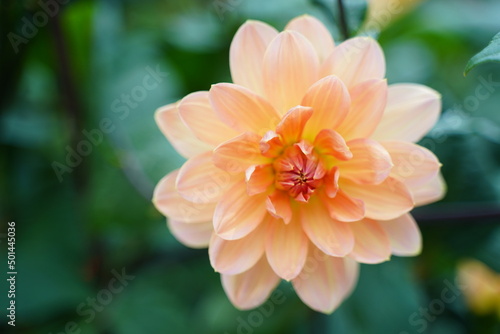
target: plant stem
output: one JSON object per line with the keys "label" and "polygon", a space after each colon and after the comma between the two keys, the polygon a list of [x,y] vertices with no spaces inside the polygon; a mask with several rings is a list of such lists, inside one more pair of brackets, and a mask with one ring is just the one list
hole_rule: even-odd
{"label": "plant stem", "polygon": [[337,0],[337,4],[339,13],[339,27],[344,39],[345,40],[349,38],[350,37],[345,8],[343,2],[343,0]]}

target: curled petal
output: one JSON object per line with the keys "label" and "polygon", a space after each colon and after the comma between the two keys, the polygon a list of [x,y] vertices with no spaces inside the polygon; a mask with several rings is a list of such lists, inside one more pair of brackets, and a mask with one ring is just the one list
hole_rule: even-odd
{"label": "curled petal", "polygon": [[271,165],[261,165],[257,166],[253,166],[249,167],[246,171],[247,192],[249,196],[250,196],[264,192],[274,183],[274,170]]}
{"label": "curled petal", "polygon": [[300,106],[296,106],[288,111],[283,117],[282,121],[278,124],[276,132],[280,135],[283,140],[285,144],[292,144],[301,140],[303,130],[307,122],[310,118],[313,112],[312,108]]}
{"label": "curled petal", "polygon": [[260,142],[260,149],[263,156],[273,158],[278,157],[283,151],[284,147],[279,135],[273,131],[267,131]]}
{"label": "curled petal", "polygon": [[358,199],[355,199],[346,194],[342,189],[339,189],[334,198],[330,198],[329,196],[320,196],[327,209],[331,217],[335,220],[346,222],[351,222],[361,220],[365,215],[365,209],[364,202]]}
{"label": "curled petal", "polygon": [[273,216],[277,218],[282,218],[285,224],[290,223],[292,216],[292,209],[289,196],[286,192],[280,190],[276,190],[271,194],[269,195],[266,201],[266,206],[269,213]]}
{"label": "curled petal", "polygon": [[355,245],[353,251],[348,255],[360,263],[374,264],[384,262],[390,259],[391,251],[391,243],[384,229],[375,221],[367,219],[360,221],[351,223],[350,226],[355,236]]}
{"label": "curled petal", "polygon": [[223,274],[221,277],[222,285],[227,295],[234,306],[242,310],[252,309],[263,303],[269,296],[279,283],[280,280],[269,265],[265,256],[264,256],[250,269],[240,274],[234,275],[229,275]]}
{"label": "curled petal", "polygon": [[314,141],[314,146],[320,154],[334,157],[339,160],[343,160],[343,161],[351,159],[353,155],[349,147],[342,136],[333,130],[329,129],[324,129],[319,132]]}
{"label": "curled petal", "polygon": [[330,170],[326,173],[323,180],[325,188],[325,193],[328,197],[332,198],[336,196],[338,192],[339,188],[338,187],[338,182],[340,175],[337,165]]}
{"label": "curled petal", "polygon": [[180,221],[172,220],[168,220],[167,225],[172,234],[176,237],[175,238],[185,245],[192,248],[206,248],[209,244],[210,237],[213,232],[213,226],[212,221],[203,222],[199,223],[187,223]]}
{"label": "curled petal", "polygon": [[409,213],[395,219],[386,221],[380,221],[379,224],[384,230],[390,241],[392,252],[394,255],[403,256],[414,256],[420,254],[422,246],[422,240],[420,231],[418,225]]}

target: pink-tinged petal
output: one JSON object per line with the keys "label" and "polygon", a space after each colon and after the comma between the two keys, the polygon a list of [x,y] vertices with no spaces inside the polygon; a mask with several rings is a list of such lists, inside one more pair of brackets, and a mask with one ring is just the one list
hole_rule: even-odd
{"label": "pink-tinged petal", "polygon": [[314,141],[314,146],[319,154],[330,156],[343,161],[351,159],[353,156],[350,150],[343,137],[335,131],[330,129],[324,129],[319,132]]}
{"label": "pink-tinged petal", "polygon": [[253,165],[259,165],[269,163],[270,159],[261,155],[260,148],[260,137],[252,132],[246,132],[237,137],[218,146],[213,153],[213,159],[215,166],[232,174],[245,171],[249,167]]}
{"label": "pink-tinged petal", "polygon": [[351,252],[354,246],[354,236],[350,228],[348,223],[333,220],[330,216],[324,204],[317,198],[312,197],[307,204],[300,207],[300,214],[301,223],[305,233],[314,244],[325,253],[334,256],[344,256]]}
{"label": "pink-tinged petal", "polygon": [[418,225],[410,214],[406,214],[390,221],[380,221],[379,224],[382,227],[389,238],[393,254],[400,256],[413,256],[417,255],[421,252],[422,244],[422,240],[420,231]]}
{"label": "pink-tinged petal", "polygon": [[187,223],[197,223],[211,221],[212,219],[216,203],[192,203],[181,196],[178,192],[175,185],[179,170],[177,170],[170,173],[159,181],[154,191],[153,198],[153,202],[156,208],[164,215],[175,221],[181,221]]}
{"label": "pink-tinged petal", "polygon": [[325,193],[328,197],[333,198],[337,195],[339,189],[338,186],[338,182],[340,175],[339,170],[337,166],[335,166],[326,173],[323,180],[325,189]]}
{"label": "pink-tinged petal", "polygon": [[285,224],[290,223],[292,216],[292,208],[290,202],[290,198],[287,192],[279,190],[275,190],[272,194],[270,194],[266,200],[266,207],[269,213],[276,218],[282,218]]}
{"label": "pink-tinged petal", "polygon": [[348,113],[351,101],[349,94],[345,86],[339,78],[332,76],[328,76],[315,83],[311,86],[302,100],[301,105],[308,106],[313,108],[313,115],[307,124],[303,135],[310,140],[313,140],[317,133],[324,129],[334,129],[344,120]]}
{"label": "pink-tinged petal", "polygon": [[341,178],[339,182],[340,189],[346,192],[346,194],[356,199],[361,199],[365,205],[365,217],[377,220],[388,220],[396,218],[410,211],[414,205],[411,193],[403,183],[389,176],[385,181],[377,185],[369,185],[365,184],[361,185],[349,180]]}
{"label": "pink-tinged petal", "polygon": [[194,134],[182,121],[178,113],[177,103],[173,103],[162,107],[156,110],[155,115],[155,120],[161,131],[179,154],[186,158],[194,156],[206,151],[210,150],[214,147],[199,140]]}
{"label": "pink-tinged petal", "polygon": [[280,220],[275,220],[270,223],[266,243],[266,255],[269,263],[277,275],[288,281],[296,277],[301,271],[305,262],[307,254],[309,242],[307,237],[303,231],[298,220],[294,219],[290,224],[285,224]]}
{"label": "pink-tinged petal", "polygon": [[230,51],[230,63],[231,75],[234,83],[245,87],[260,95],[264,95],[262,72],[263,61],[265,52],[269,44],[278,34],[277,30],[265,23],[258,21],[249,20],[240,27],[236,33],[231,44]]}
{"label": "pink-tinged petal", "polygon": [[339,221],[346,222],[352,222],[357,221],[363,219],[365,215],[365,211],[364,202],[358,199],[355,199],[349,196],[341,189],[339,189],[335,197],[331,198],[327,196],[321,195],[321,198],[329,213],[332,218]]}
{"label": "pink-tinged petal", "polygon": [[418,141],[434,126],[438,119],[441,109],[441,97],[439,93],[428,87],[416,84],[395,84],[388,87],[388,95],[387,106],[380,122],[372,137],[377,140],[398,140],[414,142]]}
{"label": "pink-tinged petal", "polygon": [[444,196],[446,192],[447,187],[444,179],[441,173],[438,173],[435,177],[423,184],[416,186],[410,187],[410,191],[414,199],[415,206],[421,206],[435,202],[441,200]]}
{"label": "pink-tinged petal", "polygon": [[210,238],[213,232],[213,225],[211,221],[204,222],[198,223],[187,223],[179,221],[173,220],[168,220],[167,225],[169,229],[176,239],[185,245],[192,248],[206,248],[209,244]]}
{"label": "pink-tinged petal", "polygon": [[330,33],[326,27],[317,19],[309,15],[303,15],[290,21],[287,25],[284,30],[294,30],[305,36],[311,43],[315,49],[319,57],[320,63],[322,63],[332,52],[334,48],[334,42]]}
{"label": "pink-tinged petal", "polygon": [[367,219],[360,221],[351,223],[350,226],[355,236],[355,245],[353,251],[348,255],[352,258],[361,263],[375,264],[387,261],[390,259],[391,251],[391,243],[384,229],[375,221]]}
{"label": "pink-tinged petal", "polygon": [[355,37],[344,42],[337,46],[331,55],[326,59],[321,68],[320,72],[320,76],[334,75],[340,78],[347,87],[352,87],[361,82],[373,79],[383,79],[385,76],[385,60],[383,52],[379,45],[374,39],[367,37]]}
{"label": "pink-tinged petal", "polygon": [[239,239],[247,235],[252,231],[260,224],[261,224],[267,213],[265,201],[266,201],[266,194],[261,194],[250,196],[247,194],[245,181],[243,180],[230,187],[216,206],[213,218],[215,232],[220,237],[227,240],[234,240]]}
{"label": "pink-tinged petal", "polygon": [[296,106],[288,111],[283,117],[282,121],[277,125],[276,133],[280,135],[283,140],[284,144],[292,144],[298,142],[302,137],[302,133],[305,126],[307,122],[311,117],[313,111],[311,107]]}
{"label": "pink-tinged petal", "polygon": [[250,196],[264,192],[274,183],[274,170],[272,165],[259,165],[249,167],[246,171],[247,192],[249,196]]}
{"label": "pink-tinged petal", "polygon": [[319,59],[311,43],[300,33],[293,31],[284,31],[277,36],[269,45],[264,57],[263,70],[263,74],[265,93],[268,99],[281,115],[293,107],[299,105],[302,98],[308,89],[318,78]]}
{"label": "pink-tinged petal", "polygon": [[223,274],[234,275],[242,273],[248,270],[256,264],[259,259],[263,256],[265,248],[266,236],[267,236],[268,224],[264,222],[258,226],[255,230],[243,238],[236,240],[226,240],[221,238],[214,234],[210,240],[209,253],[210,263],[215,270]]}
{"label": "pink-tinged petal", "polygon": [[386,141],[381,143],[389,153],[393,162],[394,166],[391,171],[391,175],[403,181],[410,189],[413,187],[417,187],[429,181],[438,174],[441,165],[435,155],[427,149],[421,146],[409,142],[393,141]]}
{"label": "pink-tinged petal", "polygon": [[347,140],[358,138],[366,138],[371,136],[382,119],[387,100],[387,83],[385,79],[375,79],[363,82],[356,85],[350,89],[351,99],[351,108],[348,115],[336,130]]}
{"label": "pink-tinged petal", "polygon": [[274,108],[263,98],[244,87],[228,83],[221,83],[212,86],[209,92],[210,100],[216,114],[223,122],[233,129],[239,132],[250,131],[261,135],[274,128],[280,122],[280,117]]}
{"label": "pink-tinged petal", "polygon": [[233,182],[231,175],[227,172],[215,166],[212,160],[212,152],[206,152],[190,159],[180,168],[176,183],[178,193],[187,200],[194,203],[210,203],[217,202],[227,189]]}
{"label": "pink-tinged petal", "polygon": [[269,265],[265,256],[261,256],[263,257],[249,270],[240,274],[234,275],[228,275],[222,274],[221,277],[222,285],[227,295],[234,306],[242,310],[252,309],[263,303],[280,282],[280,278],[277,276]]}
{"label": "pink-tinged petal", "polygon": [[260,149],[263,156],[273,158],[278,157],[284,151],[284,147],[279,135],[273,131],[267,131],[260,142]]}
{"label": "pink-tinged petal", "polygon": [[238,135],[239,133],[229,127],[220,120],[214,112],[209,99],[209,93],[206,91],[200,91],[188,95],[182,99],[178,106],[180,117],[197,138],[210,145],[215,146]]}
{"label": "pink-tinged petal", "polygon": [[347,178],[357,183],[364,184],[379,184],[385,180],[388,177],[393,165],[391,159],[391,157],[387,151],[382,145],[375,141],[370,139],[356,139],[348,142],[347,144],[351,151],[353,158],[347,161],[340,161],[338,165],[341,177]]}
{"label": "pink-tinged petal", "polygon": [[328,314],[333,312],[343,301],[350,294],[358,279],[359,267],[358,263],[348,258],[336,257],[327,256],[315,247],[311,247],[309,251],[307,260],[301,273],[292,282],[295,290],[302,301],[314,310]]}

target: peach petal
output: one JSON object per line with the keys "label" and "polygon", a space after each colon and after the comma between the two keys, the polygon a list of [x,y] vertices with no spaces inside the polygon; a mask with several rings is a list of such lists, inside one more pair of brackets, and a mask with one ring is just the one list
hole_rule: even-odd
{"label": "peach petal", "polygon": [[379,45],[374,39],[367,37],[356,37],[348,40],[337,46],[329,57],[325,61],[322,65],[320,72],[321,77],[332,75],[339,77],[348,88],[352,87],[358,83],[372,79],[383,79],[385,75],[385,60],[383,52]]}
{"label": "peach petal", "polygon": [[428,87],[416,84],[395,84],[388,87],[388,95],[387,106],[380,122],[372,137],[377,140],[397,140],[415,142],[419,141],[437,122],[441,109],[441,97],[439,93]]}
{"label": "peach petal", "polygon": [[155,119],[157,124],[161,131],[169,141],[176,151],[185,158],[189,158],[197,155],[201,153],[212,149],[214,147],[199,140],[193,133],[182,121],[178,112],[177,103],[174,103],[158,108],[155,113]]}
{"label": "peach petal", "polygon": [[215,146],[238,135],[238,133],[219,120],[210,103],[208,91],[200,91],[188,95],[182,99],[178,106],[180,117],[191,131],[202,141],[210,145]]}
{"label": "peach petal", "polygon": [[263,70],[263,74],[265,93],[268,99],[280,114],[283,114],[293,107],[299,105],[302,98],[308,89],[318,78],[319,59],[311,43],[301,34],[295,31],[283,31],[269,45],[264,57]]}
{"label": "peach petal", "polygon": [[288,281],[296,277],[301,271],[306,259],[309,242],[300,225],[299,221],[295,220],[286,225],[280,220],[274,220],[269,225],[268,234],[266,244],[266,255],[269,263],[277,275]]}
{"label": "peach petal", "polygon": [[260,146],[260,136],[250,132],[242,133],[241,135],[218,146],[213,153],[213,159],[215,166],[232,174],[242,172],[252,165],[259,165],[269,163],[271,160],[261,155]]}
{"label": "peach petal", "polygon": [[282,142],[278,134],[273,131],[267,131],[260,142],[260,146],[261,154],[266,157],[274,158],[279,156],[283,151],[284,147]]}
{"label": "peach petal", "polygon": [[411,214],[407,214],[392,220],[384,221],[380,221],[379,224],[384,230],[390,240],[391,247],[393,255],[404,256],[415,256],[420,254],[422,246],[422,240],[420,231],[418,226]]}
{"label": "peach petal", "polygon": [[308,106],[313,108],[313,114],[311,118],[308,122],[304,131],[304,136],[312,141],[317,133],[323,129],[334,129],[344,120],[348,113],[351,101],[349,94],[345,86],[339,78],[332,76],[328,76],[314,83],[308,90],[306,94],[302,100],[301,105]]}
{"label": "peach petal", "polygon": [[340,179],[339,184],[340,188],[353,198],[359,199],[363,201],[365,205],[365,217],[377,220],[388,220],[396,218],[410,211],[414,207],[412,196],[406,186],[401,182],[391,177],[389,177],[381,183],[376,185],[358,184],[346,179]]}
{"label": "peach petal", "polygon": [[291,223],[292,215],[292,209],[289,196],[285,191],[276,190],[266,198],[266,207],[269,213],[273,216],[277,218],[282,218],[285,224]]}
{"label": "peach petal", "polygon": [[334,220],[330,217],[329,213],[323,203],[317,198],[312,197],[307,204],[300,208],[300,220],[305,233],[314,244],[325,253],[329,255],[342,257],[351,252],[354,246],[354,236],[350,228],[348,223]]}
{"label": "peach petal", "polygon": [[208,246],[210,238],[213,232],[213,226],[212,221],[203,222],[197,223],[187,223],[179,221],[173,220],[168,220],[167,225],[169,229],[176,239],[185,245],[192,248],[205,248]]}
{"label": "peach petal", "polygon": [[366,138],[371,136],[377,127],[383,116],[387,100],[387,83],[385,79],[373,79],[368,81],[362,82],[354,86],[350,89],[351,101],[351,107],[348,115],[336,130],[347,140],[358,138]]}
{"label": "peach petal", "polygon": [[334,47],[334,42],[328,29],[317,19],[309,15],[302,15],[290,21],[286,26],[284,30],[294,30],[300,33],[309,40],[317,52],[321,64],[333,51]]}
{"label": "peach petal", "polygon": [[415,206],[420,206],[424,205],[441,200],[444,196],[446,192],[446,184],[441,173],[439,173],[430,180],[423,184],[415,186],[409,188],[411,192],[415,202]]}
{"label": "peach petal", "polygon": [[353,251],[348,255],[358,262],[363,263],[374,264],[384,262],[390,260],[391,250],[391,243],[385,231],[376,221],[367,219],[360,221],[351,223],[350,226],[355,236],[355,245]]}
{"label": "peach petal", "polygon": [[265,256],[261,256],[263,257],[249,270],[237,275],[228,275],[222,274],[221,277],[222,285],[227,295],[234,306],[242,310],[252,309],[263,303],[280,282],[280,278],[277,276],[269,265]]}
{"label": "peach petal", "polygon": [[177,170],[170,173],[159,181],[154,191],[153,198],[153,202],[156,208],[164,215],[175,221],[181,221],[187,223],[199,223],[213,220],[212,219],[216,203],[192,203],[181,196],[178,192],[175,185],[179,170]]}
{"label": "peach petal", "polygon": [[262,72],[263,61],[265,52],[270,42],[278,35],[278,31],[274,28],[265,23],[258,21],[249,20],[240,27],[236,33],[231,44],[230,51],[230,63],[231,75],[234,83],[245,87],[260,95],[264,95]]}
{"label": "peach petal", "polygon": [[351,197],[346,194],[343,190],[339,189],[334,198],[322,195],[321,198],[329,213],[331,218],[338,221],[347,222],[351,222],[361,220],[365,215],[365,209],[363,201]]}
{"label": "peach petal", "polygon": [[341,177],[347,178],[361,184],[379,184],[385,180],[389,175],[393,166],[390,155],[384,147],[376,141],[369,139],[356,139],[348,142],[347,144],[351,151],[353,158],[347,161],[340,161],[338,165]]}
{"label": "peach petal", "polygon": [[261,165],[257,166],[253,166],[249,167],[246,171],[247,192],[249,196],[250,196],[264,192],[274,183],[274,170],[272,165]]}
{"label": "peach petal", "polygon": [[307,122],[311,117],[313,111],[311,107],[296,106],[288,111],[283,117],[281,121],[277,126],[276,133],[280,135],[285,145],[286,144],[292,144],[301,140],[303,130]]}
{"label": "peach petal", "polygon": [[318,134],[315,139],[313,144],[316,149],[320,154],[334,157],[337,159],[345,161],[351,159],[353,155],[345,141],[343,137],[335,131],[330,129],[322,129]]}
{"label": "peach petal", "polygon": [[337,195],[339,189],[338,186],[338,182],[340,175],[339,170],[337,166],[335,166],[326,173],[323,180],[324,182],[325,189],[325,193],[328,197],[333,198]]}
{"label": "peach petal", "polygon": [[265,201],[267,194],[260,194],[252,196],[248,196],[246,189],[246,182],[243,180],[233,185],[222,197],[215,209],[213,219],[215,231],[219,237],[228,240],[234,240],[239,239],[247,235],[257,227],[263,220],[267,213]]}
{"label": "peach petal", "polygon": [[265,244],[268,224],[262,223],[252,232],[243,238],[236,240],[226,240],[219,237],[214,233],[210,239],[209,252],[210,263],[215,270],[223,274],[234,275],[242,273],[253,267],[262,256],[265,250]]}
{"label": "peach petal", "polygon": [[244,87],[228,83],[220,83],[212,86],[209,92],[209,98],[216,114],[223,122],[233,129],[239,132],[250,131],[261,135],[274,128],[280,122],[280,117],[272,106],[263,98]]}

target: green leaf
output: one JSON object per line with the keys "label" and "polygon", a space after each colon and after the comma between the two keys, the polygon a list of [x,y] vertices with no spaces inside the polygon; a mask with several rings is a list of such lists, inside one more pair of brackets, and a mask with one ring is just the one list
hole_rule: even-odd
{"label": "green leaf", "polygon": [[500,33],[496,34],[492,40],[487,47],[477,54],[470,59],[464,71],[464,75],[467,75],[468,72],[478,65],[489,62],[500,62]]}

